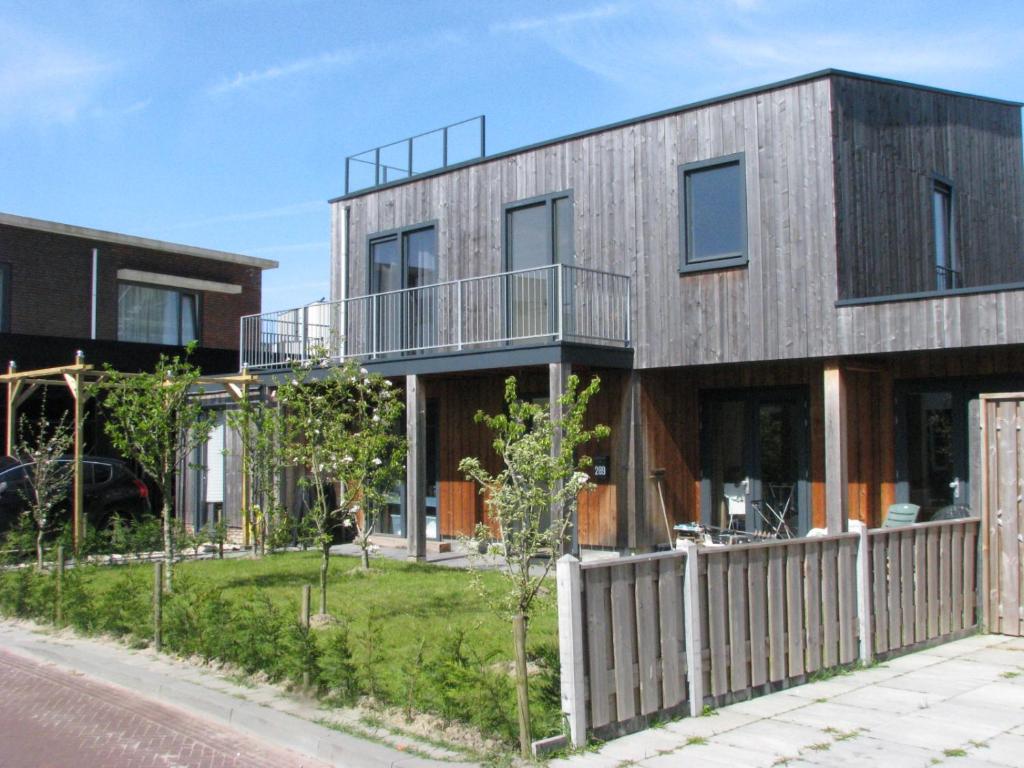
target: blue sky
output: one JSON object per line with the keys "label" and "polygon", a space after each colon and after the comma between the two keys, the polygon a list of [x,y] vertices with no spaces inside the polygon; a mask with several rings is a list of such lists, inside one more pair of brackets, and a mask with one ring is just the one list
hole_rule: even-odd
{"label": "blue sky", "polygon": [[462,2],[319,2],[315,0],[209,0],[198,2],[0,0],[0,211],[267,257],[282,263],[264,277],[264,309],[281,308],[314,300],[328,292],[329,198],[342,193],[344,156],[471,116],[487,114],[489,153],[827,67],[836,67],[1014,100],[1024,99],[1024,2],[823,2],[736,0],[729,2]]}

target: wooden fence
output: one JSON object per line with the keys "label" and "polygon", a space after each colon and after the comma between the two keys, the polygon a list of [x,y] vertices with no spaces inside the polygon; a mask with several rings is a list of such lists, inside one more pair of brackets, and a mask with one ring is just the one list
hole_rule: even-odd
{"label": "wooden fence", "polygon": [[638,730],[655,718],[700,713],[705,705],[717,706],[804,682],[815,673],[961,635],[976,626],[977,518],[890,529],[716,548],[687,544],[683,550],[582,563],[568,555],[557,566],[563,709],[574,745],[585,743],[588,732],[604,736]]}

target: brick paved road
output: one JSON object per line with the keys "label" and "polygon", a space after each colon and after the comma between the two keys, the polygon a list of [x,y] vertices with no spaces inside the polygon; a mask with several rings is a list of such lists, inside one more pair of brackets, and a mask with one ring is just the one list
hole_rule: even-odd
{"label": "brick paved road", "polygon": [[0,768],[143,768],[323,768],[324,764],[312,759],[255,743],[252,738],[205,722],[182,711],[152,702],[127,691],[61,670],[36,663],[0,650]]}

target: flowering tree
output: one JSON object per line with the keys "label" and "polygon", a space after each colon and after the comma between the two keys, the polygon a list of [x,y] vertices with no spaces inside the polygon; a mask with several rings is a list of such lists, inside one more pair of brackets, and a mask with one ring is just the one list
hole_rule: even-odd
{"label": "flowering tree", "polygon": [[31,521],[35,538],[37,570],[41,570],[43,563],[43,540],[52,525],[54,512],[57,506],[67,499],[74,469],[74,463],[67,460],[66,455],[72,448],[74,439],[66,411],[56,423],[51,422],[46,415],[44,398],[40,416],[33,426],[23,415],[20,423],[18,444],[15,450],[18,456],[29,465],[26,469],[28,482],[19,491],[26,504],[25,515]]}
{"label": "flowering tree", "polygon": [[172,572],[175,548],[173,523],[175,480],[176,473],[196,448],[206,443],[213,423],[213,414],[205,413],[199,397],[203,390],[198,386],[201,371],[182,357],[161,355],[152,373],[128,374],[118,373],[108,366],[105,379],[100,385],[105,393],[104,405],[109,414],[104,428],[115,448],[124,456],[135,459],[158,487],[162,498],[161,516],[163,529],[165,568],[165,590],[170,591],[172,587]]}
{"label": "flowering tree", "polygon": [[[577,456],[577,448],[592,440],[606,437],[611,431],[603,424],[587,430],[583,424],[588,403],[599,388],[599,379],[595,376],[586,388],[578,392],[579,378],[571,375],[561,400],[562,419],[551,419],[547,405],[518,399],[515,377],[505,380],[506,413],[491,416],[479,411],[474,418],[493,432],[493,446],[504,467],[495,475],[486,470],[478,458],[463,458],[459,469],[480,485],[490,519],[499,529],[496,542],[488,525],[478,524],[475,535],[481,541],[492,542],[488,550],[501,556],[507,586],[496,607],[512,621],[515,658],[520,739],[522,756],[529,757],[530,738],[526,644],[529,618],[534,602],[568,535],[577,507],[579,494],[593,486],[584,470],[592,462],[589,456]],[[564,514],[549,520],[551,509],[562,509]]]}
{"label": "flowering tree", "polygon": [[[356,540],[362,550],[362,567],[369,568],[369,551],[374,523],[385,503],[388,494],[402,476],[406,446],[404,437],[395,429],[403,407],[390,382],[361,368],[351,359],[338,366],[328,368],[322,378],[313,377],[313,363],[294,367],[291,378],[278,388],[276,396],[282,408],[282,444],[286,460],[307,470],[305,481],[312,496],[308,519],[322,553],[320,573],[320,614],[327,614],[327,577],[329,565],[329,551],[335,530],[346,524],[357,528]],[[340,493],[334,502],[329,487],[340,483]]]}

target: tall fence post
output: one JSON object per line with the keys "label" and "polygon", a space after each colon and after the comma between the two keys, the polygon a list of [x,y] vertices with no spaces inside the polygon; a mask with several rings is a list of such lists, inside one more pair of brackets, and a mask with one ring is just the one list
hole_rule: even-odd
{"label": "tall fence post", "polygon": [[300,623],[305,628],[310,628],[311,602],[311,586],[307,584],[302,586],[301,594],[300,613]]}
{"label": "tall fence post", "polygon": [[57,545],[56,550],[55,573],[56,582],[55,585],[55,620],[58,627],[63,626],[63,603],[62,592],[64,572],[64,554],[63,545]]}
{"label": "tall fence post", "polygon": [[870,665],[873,660],[873,647],[872,636],[873,630],[871,588],[871,562],[870,541],[867,527],[863,526],[860,530],[857,554],[856,573],[856,584],[859,642],[859,652],[860,662],[864,665]]}
{"label": "tall fence post", "polygon": [[574,747],[585,745],[587,723],[584,681],[585,667],[583,644],[582,590],[580,561],[570,553],[557,560],[556,574],[559,642],[561,674],[561,700],[562,710],[568,721],[571,742]]}
{"label": "tall fence post", "polygon": [[153,600],[153,630],[154,648],[158,653],[162,647],[162,605],[163,583],[163,575],[164,565],[163,561],[156,561],[154,565]]}
{"label": "tall fence post", "polygon": [[701,619],[701,599],[699,577],[699,552],[697,544],[692,541],[685,541],[682,545],[685,556],[683,587],[684,629],[687,669],[688,693],[691,716],[698,716],[703,712],[704,690],[702,650],[703,646]]}

